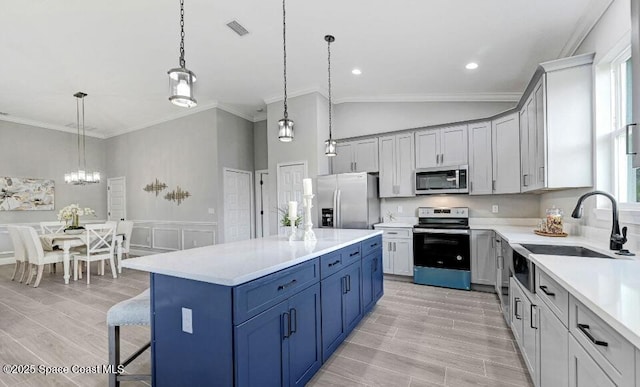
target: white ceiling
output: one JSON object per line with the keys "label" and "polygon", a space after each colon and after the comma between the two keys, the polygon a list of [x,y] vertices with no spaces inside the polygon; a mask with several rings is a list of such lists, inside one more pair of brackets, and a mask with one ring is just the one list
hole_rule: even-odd
{"label": "white ceiling", "polygon": [[[256,110],[282,97],[282,3],[278,0],[185,0],[186,66],[198,76],[195,98],[200,102],[196,110],[177,107],[168,102],[167,70],[178,65],[179,0],[67,0],[63,1],[23,0],[6,3],[0,14],[1,89],[0,94],[0,119],[33,124],[63,130],[75,123],[75,91],[86,91],[86,124],[94,136],[107,137],[216,106],[254,120],[265,116]],[[288,0],[287,7],[288,88],[290,96],[314,90],[324,92],[327,87],[327,53],[324,35],[330,33],[337,37],[332,46],[332,88],[334,101],[515,100],[522,93],[538,63],[571,54],[612,0],[393,0],[330,0],[316,1]],[[240,38],[225,25],[235,19],[251,33]],[[464,65],[473,60],[481,65],[476,71],[465,70]],[[362,68],[361,77],[350,74],[353,67]]]}

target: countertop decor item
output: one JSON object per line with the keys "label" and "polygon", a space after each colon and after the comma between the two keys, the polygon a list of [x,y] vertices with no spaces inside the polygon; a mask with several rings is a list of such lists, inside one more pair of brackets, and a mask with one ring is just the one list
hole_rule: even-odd
{"label": "countertop decor item", "polygon": [[316,236],[312,229],[313,225],[311,218],[311,208],[313,207],[312,203],[313,197],[316,195],[310,194],[303,194],[303,203],[305,214],[304,232],[303,239],[305,241],[316,241]]}
{"label": "countertop decor item", "polygon": [[331,43],[335,41],[335,37],[331,35],[326,35],[323,39],[327,42],[328,52],[328,94],[329,128],[329,139],[325,141],[325,155],[329,157],[333,157],[337,155],[336,141],[332,139],[332,104],[331,81],[331,52],[330,47]]}
{"label": "countertop decor item", "polygon": [[[83,92],[78,92],[73,95],[76,99],[77,123],[77,136],[78,158],[78,167],[77,171],[73,171],[65,174],[64,176],[65,184],[82,185],[100,183],[100,173],[96,171],[90,172],[86,167],[86,146],[85,123],[85,107],[84,98],[88,95]],[[81,103],[81,108],[82,115],[80,118],[80,101]],[[82,136],[80,133],[80,129],[82,126]]]}
{"label": "countertop decor item", "polygon": [[279,127],[278,132],[279,140],[283,142],[291,142],[294,137],[294,121],[288,118],[287,93],[287,72],[286,61],[287,57],[286,46],[286,13],[285,0],[282,1],[283,20],[283,61],[284,97],[283,101],[284,105],[284,117],[277,122]]}
{"label": "countertop decor item", "polygon": [[181,67],[170,69],[168,72],[169,77],[170,95],[169,100],[174,104],[181,107],[194,107],[198,104],[196,100],[193,96],[193,85],[196,81],[196,75],[191,71],[186,68],[186,63],[184,57],[184,39],[185,35],[184,28],[184,0],[180,0],[180,28],[181,32],[179,66]]}
{"label": "countertop decor item", "polygon": [[95,215],[95,211],[88,207],[83,208],[76,204],[72,204],[65,207],[60,210],[57,216],[58,220],[67,222],[67,226],[64,231],[68,233],[68,230],[83,230],[84,228],[80,226],[79,221],[79,216],[90,215]]}
{"label": "countertop decor item", "polygon": [[548,232],[541,230],[536,230],[538,229],[534,230],[534,233],[538,235],[550,237],[567,237],[568,235],[569,234],[564,232],[558,233],[554,233]]}

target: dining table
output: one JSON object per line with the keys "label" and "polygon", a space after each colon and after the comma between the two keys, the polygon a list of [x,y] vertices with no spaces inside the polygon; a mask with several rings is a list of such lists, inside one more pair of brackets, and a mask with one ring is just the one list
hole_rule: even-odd
{"label": "dining table", "polygon": [[[86,233],[71,234],[62,232],[60,233],[40,234],[40,238],[44,251],[52,251],[59,249],[63,251],[63,258],[64,280],[65,284],[69,284],[70,274],[70,267],[71,249],[75,247],[87,246],[87,237]],[[116,234],[116,256],[117,262],[120,262],[122,257],[122,242],[124,239],[124,234]],[[74,272],[74,281],[77,281],[77,271]]]}

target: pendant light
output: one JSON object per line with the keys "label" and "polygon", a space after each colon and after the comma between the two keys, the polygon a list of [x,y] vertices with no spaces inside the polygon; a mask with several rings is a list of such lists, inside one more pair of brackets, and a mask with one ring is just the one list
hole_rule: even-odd
{"label": "pendant light", "polygon": [[294,137],[294,122],[288,118],[287,93],[287,83],[286,60],[286,15],[285,0],[283,0],[283,43],[284,83],[284,117],[278,121],[279,130],[278,131],[279,140],[283,142],[291,142]]}
{"label": "pendant light", "polygon": [[333,157],[337,155],[336,148],[336,141],[332,139],[332,103],[331,80],[331,54],[330,47],[331,43],[335,41],[335,37],[331,35],[326,35],[324,38],[328,45],[328,84],[329,106],[329,139],[325,141],[325,155],[329,157]]}
{"label": "pendant light", "polygon": [[[76,97],[77,123],[77,136],[78,158],[78,167],[77,171],[73,171],[65,174],[64,177],[65,183],[76,185],[83,185],[96,183],[100,183],[100,173],[96,171],[94,172],[88,171],[86,167],[86,148],[85,121],[84,97],[88,95],[82,92],[78,92],[73,95]],[[80,101],[82,106],[82,118],[80,118]],[[82,136],[80,132],[80,127],[82,127]]]}
{"label": "pendant light", "polygon": [[179,68],[174,68],[168,71],[169,78],[170,94],[169,100],[174,104],[181,107],[194,107],[197,105],[197,101],[193,96],[193,88],[196,81],[196,75],[185,67],[184,50],[184,38],[185,34],[184,29],[184,0],[180,0],[180,22],[181,34],[180,47]]}

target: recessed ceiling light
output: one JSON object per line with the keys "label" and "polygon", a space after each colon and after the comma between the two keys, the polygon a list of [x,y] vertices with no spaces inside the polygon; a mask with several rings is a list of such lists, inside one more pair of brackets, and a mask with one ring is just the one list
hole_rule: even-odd
{"label": "recessed ceiling light", "polygon": [[467,68],[465,69],[473,70],[478,68],[478,64],[474,62],[472,62],[468,63],[465,67]]}
{"label": "recessed ceiling light", "polygon": [[356,68],[355,68],[352,70],[352,74],[357,75],[361,75],[362,73],[362,71],[360,69]]}

